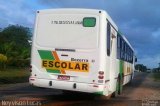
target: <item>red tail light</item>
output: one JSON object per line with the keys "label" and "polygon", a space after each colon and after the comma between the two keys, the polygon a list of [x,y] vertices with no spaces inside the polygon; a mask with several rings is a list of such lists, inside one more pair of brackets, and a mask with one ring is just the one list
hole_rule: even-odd
{"label": "red tail light", "polygon": [[99,76],[98,77],[99,79],[103,79],[104,77],[104,71],[100,71],[98,72]]}
{"label": "red tail light", "polygon": [[103,76],[98,76],[99,79],[103,79],[105,77]]}
{"label": "red tail light", "polygon": [[105,73],[103,71],[99,71],[99,74],[102,75]]}

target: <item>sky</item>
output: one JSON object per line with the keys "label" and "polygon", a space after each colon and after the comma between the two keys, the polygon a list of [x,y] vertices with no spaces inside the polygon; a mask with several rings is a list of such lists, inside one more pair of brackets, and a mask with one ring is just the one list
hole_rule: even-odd
{"label": "sky", "polygon": [[135,50],[138,61],[139,64],[143,64],[147,66],[149,68],[153,68],[158,67],[158,63],[160,63],[160,9],[160,0],[0,0],[0,28],[4,28],[10,24],[17,24],[25,26],[30,28],[34,28],[35,17],[37,9],[38,10],[44,9],[65,8],[83,8],[102,9],[107,11],[121,31],[126,37],[129,41]]}

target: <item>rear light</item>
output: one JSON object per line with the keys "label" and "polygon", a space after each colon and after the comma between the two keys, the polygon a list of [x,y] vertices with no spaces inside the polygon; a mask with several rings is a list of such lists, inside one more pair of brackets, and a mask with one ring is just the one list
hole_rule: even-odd
{"label": "rear light", "polygon": [[103,71],[99,71],[99,74],[102,75],[105,73]]}
{"label": "rear light", "polygon": [[98,74],[99,74],[98,77],[100,79],[104,79],[104,71],[99,71]]}
{"label": "rear light", "polygon": [[29,71],[32,72],[32,66],[30,65]]}
{"label": "rear light", "polygon": [[98,76],[99,79],[103,79],[105,77],[103,76]]}

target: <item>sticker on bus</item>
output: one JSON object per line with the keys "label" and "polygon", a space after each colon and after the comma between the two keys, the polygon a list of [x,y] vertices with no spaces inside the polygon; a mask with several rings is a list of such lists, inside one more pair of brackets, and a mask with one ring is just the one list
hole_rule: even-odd
{"label": "sticker on bus", "polygon": [[58,70],[66,70],[75,71],[78,72],[76,71],[81,72],[89,72],[89,63],[83,62],[77,62],[67,61],[53,60],[42,60],[42,67],[47,69]]}

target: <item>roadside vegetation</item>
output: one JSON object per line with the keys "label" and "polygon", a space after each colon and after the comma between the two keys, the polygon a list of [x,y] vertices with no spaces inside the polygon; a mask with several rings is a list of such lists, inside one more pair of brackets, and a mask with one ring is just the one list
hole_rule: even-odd
{"label": "roadside vegetation", "polygon": [[30,62],[30,58],[31,46],[29,42],[31,39],[32,34],[30,29],[27,27],[22,26],[18,25],[10,25],[7,27],[2,29],[1,27],[0,32],[0,84],[5,83],[12,83],[28,81],[25,79],[28,79],[29,73],[26,69],[29,67]]}
{"label": "roadside vegetation", "polygon": [[15,83],[27,82],[28,80],[28,79],[30,73],[27,68],[8,68],[2,71],[0,71],[0,84],[4,84]]}
{"label": "roadside vegetation", "polygon": [[156,81],[160,81],[160,72],[154,72],[153,75],[154,80]]}
{"label": "roadside vegetation", "polygon": [[136,64],[135,67],[135,69],[141,72],[146,72],[147,71],[147,67],[145,65],[141,64]]}

